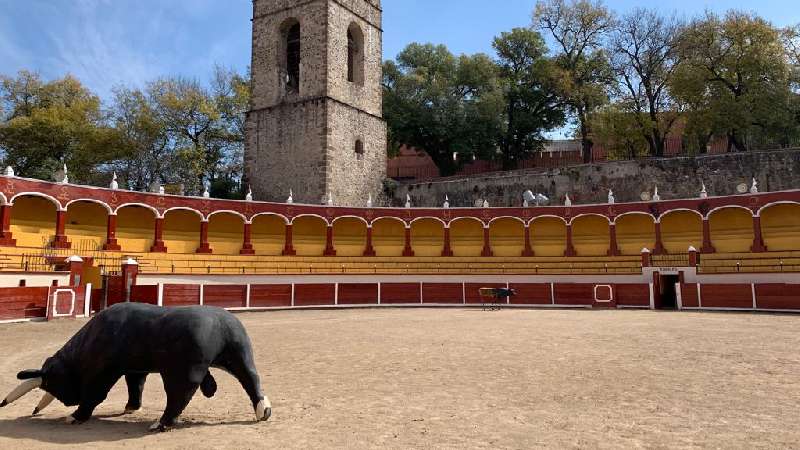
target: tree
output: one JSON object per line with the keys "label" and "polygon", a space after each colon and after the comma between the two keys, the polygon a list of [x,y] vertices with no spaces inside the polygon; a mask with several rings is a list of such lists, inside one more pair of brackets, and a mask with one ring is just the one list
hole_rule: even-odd
{"label": "tree", "polygon": [[613,23],[612,15],[600,1],[580,0],[540,0],[536,5],[533,16],[534,27],[549,33],[558,46],[556,61],[563,71],[565,76],[564,94],[566,102],[577,122],[579,134],[581,138],[583,158],[585,162],[590,162],[592,157],[591,114],[608,101],[607,88],[613,78],[606,54],[602,48],[603,39],[610,29]]}
{"label": "tree", "polygon": [[496,153],[502,106],[502,94],[497,85],[497,69],[491,59],[484,54],[455,56],[441,45],[411,43],[398,55],[397,62],[387,61],[384,65],[383,87],[384,91],[384,115],[390,131],[389,135],[396,144],[406,144],[425,149],[444,175],[454,174],[460,161],[475,155],[488,159]]}
{"label": "tree", "polygon": [[704,130],[709,135],[723,135],[727,137],[729,150],[744,151],[758,143],[769,145],[785,145],[792,131],[787,125],[791,123],[790,71],[784,46],[779,31],[763,19],[752,14],[730,11],[723,18],[709,12],[702,18],[694,20],[680,36],[681,61],[672,88],[674,94],[691,105],[690,122],[701,122],[695,128]]}
{"label": "tree", "polygon": [[609,43],[609,50],[611,61],[617,80],[614,90],[617,98],[617,105],[621,112],[629,114],[637,126],[629,131],[639,133],[647,143],[650,155],[657,156],[664,156],[666,138],[679,116],[681,105],[670,95],[668,88],[679,60],[679,53],[677,49],[677,41],[682,25],[673,17],[667,19],[654,10],[637,8],[615,22]]}
{"label": "tree", "polygon": [[646,118],[639,118],[637,113],[632,113],[626,109],[620,109],[619,105],[611,104],[599,109],[592,117],[592,127],[596,143],[601,145],[606,150],[608,159],[633,159],[647,155],[650,150],[649,143],[641,128],[641,123]]}
{"label": "tree", "polygon": [[517,163],[543,147],[545,140],[543,133],[563,125],[565,118],[559,83],[561,72],[553,62],[546,57],[547,51],[544,41],[539,33],[529,29],[516,28],[509,32],[505,32],[494,39],[493,46],[497,53],[497,64],[499,68],[500,82],[503,87],[505,107],[504,130],[499,139],[502,151],[502,156],[504,169],[512,169]]}
{"label": "tree", "polygon": [[5,120],[0,126],[0,147],[5,165],[13,166],[19,175],[49,180],[65,163],[71,170],[71,179],[77,182],[90,184],[96,182],[101,173],[98,169],[102,164],[114,158],[119,153],[120,135],[109,123],[107,114],[102,111],[100,99],[83,86],[78,80],[70,76],[49,82],[43,82],[38,75],[21,71],[16,78],[2,77],[0,84]]}

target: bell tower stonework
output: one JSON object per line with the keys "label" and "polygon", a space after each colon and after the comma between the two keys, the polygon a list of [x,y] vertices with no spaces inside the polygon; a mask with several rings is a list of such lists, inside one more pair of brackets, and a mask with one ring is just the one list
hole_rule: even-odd
{"label": "bell tower stonework", "polygon": [[247,115],[245,153],[245,175],[257,200],[284,202],[292,189],[295,202],[318,204],[330,195],[338,206],[365,206],[368,196],[380,199],[386,174],[386,125],[382,118],[382,37],[380,0],[254,0],[251,109]]}

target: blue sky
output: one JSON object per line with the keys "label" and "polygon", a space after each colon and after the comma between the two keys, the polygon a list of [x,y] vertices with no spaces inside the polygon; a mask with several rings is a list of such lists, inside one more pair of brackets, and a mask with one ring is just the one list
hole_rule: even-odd
{"label": "blue sky", "polygon": [[[207,80],[215,63],[243,70],[249,65],[251,0],[0,0],[0,73],[12,74],[21,69],[38,70],[46,79],[72,73],[105,99],[116,84],[140,86],[149,80],[165,75],[178,75]],[[408,43],[414,41],[443,43],[456,53],[489,52],[491,38],[502,31],[528,25],[535,0],[383,0],[385,40],[384,57],[391,58]],[[740,1],[732,0],[678,0],[654,2],[627,0],[609,0],[606,4],[615,10],[623,12],[638,6],[654,7],[688,17],[701,12],[707,8],[718,11],[734,8],[755,11],[780,26],[800,22],[800,9],[790,0]]]}

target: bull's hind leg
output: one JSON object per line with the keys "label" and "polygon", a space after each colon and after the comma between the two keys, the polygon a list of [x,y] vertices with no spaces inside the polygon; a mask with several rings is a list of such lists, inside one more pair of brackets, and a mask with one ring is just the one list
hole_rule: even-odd
{"label": "bull's hind leg", "polygon": [[142,403],[142,395],[147,375],[146,373],[142,374],[129,374],[125,376],[128,392],[128,401],[125,407],[125,413],[130,413],[141,409]]}
{"label": "bull's hind leg", "polygon": [[272,413],[271,404],[268,398],[262,393],[260,385],[260,379],[255,367],[250,349],[247,348],[240,352],[236,352],[236,355],[229,359],[224,368],[236,377],[246,392],[252,403],[256,416],[257,421],[265,421],[269,419]]}
{"label": "bull's hind leg", "polygon": [[208,366],[195,366],[188,370],[172,371],[168,373],[162,373],[162,377],[164,382],[164,386],[167,396],[167,404],[164,412],[159,421],[153,424],[150,428],[151,431],[165,431],[173,426],[180,415],[191,400],[208,371]]}

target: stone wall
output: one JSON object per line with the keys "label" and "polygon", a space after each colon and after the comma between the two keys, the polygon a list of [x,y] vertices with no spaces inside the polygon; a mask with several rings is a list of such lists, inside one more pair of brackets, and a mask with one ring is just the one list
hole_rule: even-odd
{"label": "stone wall", "polygon": [[406,193],[411,195],[414,206],[441,206],[447,194],[453,207],[470,207],[486,199],[491,206],[521,206],[523,192],[529,189],[536,193],[543,193],[551,199],[551,204],[563,204],[565,195],[569,195],[574,204],[606,203],[609,189],[613,189],[617,202],[641,201],[643,192],[651,196],[657,184],[661,199],[695,198],[699,196],[701,186],[704,182],[710,196],[736,194],[737,185],[745,183],[749,186],[753,178],[757,178],[761,192],[800,189],[800,149],[679,158],[652,159],[633,161],[610,162],[542,171],[530,170],[439,180],[433,182],[400,184],[394,192],[393,205],[400,206],[406,202]]}

